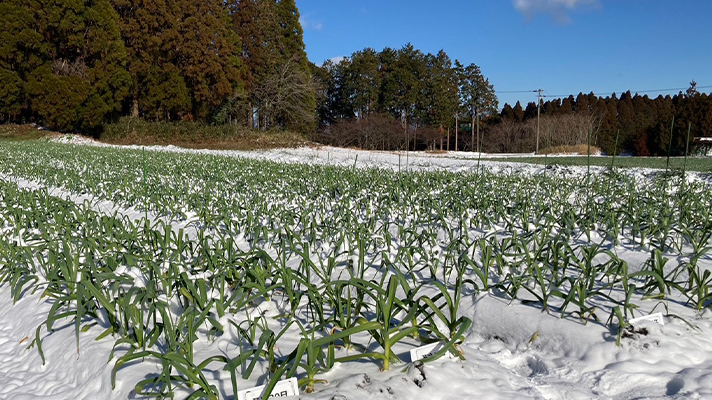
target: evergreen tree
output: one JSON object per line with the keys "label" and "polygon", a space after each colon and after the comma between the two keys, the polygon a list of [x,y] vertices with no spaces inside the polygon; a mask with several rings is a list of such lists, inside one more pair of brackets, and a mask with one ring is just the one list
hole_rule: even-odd
{"label": "evergreen tree", "polygon": [[255,106],[260,102],[254,95],[257,85],[268,76],[276,71],[278,60],[276,45],[279,30],[274,0],[229,0],[225,3],[230,17],[232,29],[238,34],[241,41],[240,55],[243,65],[241,76],[244,86],[240,96],[244,98],[244,120],[249,127],[254,127]]}
{"label": "evergreen tree", "polygon": [[346,97],[350,100],[350,107],[353,111],[353,114],[362,118],[366,117],[375,111],[376,104],[380,85],[379,61],[377,52],[369,47],[361,51],[354,52],[349,59],[348,68],[345,76],[344,87]]}
{"label": "evergreen tree", "polygon": [[315,96],[317,104],[317,121],[318,128],[323,128],[336,122],[338,118],[337,114],[339,91],[340,84],[336,82],[340,75],[335,71],[336,65],[330,60],[328,60],[320,67],[310,62],[311,74],[314,80],[316,89]]}
{"label": "evergreen tree", "polygon": [[275,45],[279,52],[281,63],[285,63],[293,59],[303,68],[306,68],[308,61],[306,56],[305,47],[303,40],[303,29],[299,21],[300,15],[294,0],[278,0],[276,4],[276,17],[278,22],[280,35]]}
{"label": "evergreen tree", "polygon": [[581,91],[577,96],[574,104],[574,108],[576,113],[589,113],[591,110],[591,104],[588,95],[584,95]]}
{"label": "evergreen tree", "polygon": [[131,116],[154,119],[175,119],[191,111],[190,97],[187,83],[175,63],[177,49],[180,45],[177,16],[179,12],[177,3],[160,0],[153,1],[129,0],[111,0],[120,17],[121,34],[128,52],[128,70],[131,76]]}
{"label": "evergreen tree", "polygon": [[30,73],[48,61],[48,43],[45,42],[42,34],[43,30],[38,21],[38,14],[42,7],[42,2],[31,0],[24,1],[18,0],[8,0],[0,2],[0,32],[0,122],[19,122],[22,116],[29,117],[28,112],[29,110],[25,84]]}
{"label": "evergreen tree", "polygon": [[[632,148],[636,133],[635,124],[635,116],[632,101],[632,97],[630,91],[627,91],[622,94],[620,99],[617,102],[617,108],[618,122],[620,129],[620,140],[623,145],[628,148]],[[638,144],[638,149],[641,150],[640,143]]]}
{"label": "evergreen tree", "polygon": [[513,112],[515,121],[520,122],[522,122],[524,118],[524,111],[519,100],[517,102],[513,108]]}
{"label": "evergreen tree", "polygon": [[560,115],[569,115],[573,114],[574,110],[573,107],[574,101],[573,96],[569,96],[562,101],[561,106],[556,112]]}
{"label": "evergreen tree", "polygon": [[20,78],[17,72],[8,70],[4,68],[0,68],[0,123],[18,121],[20,115],[22,111],[22,105],[24,97],[24,83]]}
{"label": "evergreen tree", "polygon": [[[642,156],[652,155],[665,156],[670,148],[672,155],[681,155],[685,152],[688,126],[691,127],[691,137],[704,135],[712,129],[712,102],[707,94],[701,94],[696,91],[693,82],[689,91],[677,93],[674,97],[661,95],[652,100],[646,95],[632,95],[630,91],[623,93],[619,99],[615,93],[608,97],[597,97],[592,92],[587,95],[580,93],[575,97],[569,96],[563,99],[553,99],[546,102],[543,107],[545,115],[561,116],[568,112],[569,105],[572,105],[574,114],[589,115],[593,120],[593,127],[597,130],[596,143],[606,154],[612,154],[616,148],[616,139],[618,135],[617,153],[628,152]],[[502,113],[502,120],[516,121],[518,112],[506,103]],[[535,104],[530,102],[525,113],[525,119],[535,114]],[[670,134],[672,118],[676,118],[672,137]]]}
{"label": "evergreen tree", "polygon": [[241,41],[240,55],[244,64],[243,79],[246,90],[251,93],[258,78],[267,74],[268,66],[276,64],[276,60],[269,60],[270,52],[267,47],[269,43],[274,43],[274,39],[268,40],[270,35],[277,31],[276,15],[271,7],[271,2],[263,0],[229,0],[226,4],[231,21],[232,28],[238,35]]}
{"label": "evergreen tree", "polygon": [[198,2],[191,0],[177,0],[173,1],[159,0],[149,2],[141,0],[112,0],[120,18],[121,31],[129,56],[128,68],[132,79],[132,115],[158,119],[172,120],[190,114],[203,120],[241,85],[240,77],[239,40],[230,25],[225,4],[220,0],[209,0]]}
{"label": "evergreen tree", "polygon": [[[244,74],[246,95],[248,99],[248,125],[256,125],[263,129],[279,126],[294,130],[305,132],[313,130],[315,126],[317,105],[315,85],[303,42],[303,30],[299,22],[299,12],[293,0],[230,0],[227,4],[233,28],[243,40],[242,51],[242,58],[246,68]],[[300,100],[295,104],[282,103],[296,95]],[[257,124],[253,123],[252,118],[255,113],[258,117]],[[283,94],[278,91],[282,88],[287,89]],[[279,84],[291,87],[278,87]]]}
{"label": "evergreen tree", "polygon": [[0,26],[4,27],[0,31],[0,67],[16,74],[21,81],[26,81],[29,74],[48,60],[48,54],[50,43],[46,42],[43,34],[45,29],[40,17],[43,6],[43,2],[36,0],[5,0],[0,3]]}
{"label": "evergreen tree", "polygon": [[600,120],[600,126],[598,135],[597,146],[601,148],[606,154],[612,155],[616,150],[619,154],[621,150],[620,144],[617,149],[616,148],[616,137],[618,126],[615,112],[610,115],[608,105],[605,99],[602,97],[596,100],[593,107],[593,112]]}
{"label": "evergreen tree", "polygon": [[[599,146],[607,152],[612,152],[615,147],[617,137],[618,139],[618,151],[621,152],[627,148],[622,139],[624,134],[620,131],[620,127],[617,116],[617,106],[618,100],[614,92],[612,96],[605,99],[607,121],[604,121],[609,128],[608,132],[603,132],[603,135],[599,135]],[[608,147],[604,147],[604,143],[608,143]],[[608,134],[606,138],[606,133]]]}
{"label": "evergreen tree", "polygon": [[427,54],[427,64],[428,78],[424,90],[423,98],[430,100],[422,111],[423,117],[421,117],[427,124],[440,130],[442,133],[450,123],[459,103],[459,91],[457,77],[453,68],[452,63],[448,55],[441,49],[437,55]]}
{"label": "evergreen tree", "polygon": [[537,107],[536,102],[528,102],[527,106],[524,111],[524,120],[532,119],[537,117]]}
{"label": "evergreen tree", "polygon": [[517,118],[513,108],[507,103],[506,102],[500,114],[500,116],[503,121],[517,121]]}
{"label": "evergreen tree", "polygon": [[545,115],[549,115],[552,116],[557,114],[560,106],[560,99],[551,99],[553,100],[546,101],[541,108],[541,114]]}
{"label": "evergreen tree", "polygon": [[675,115],[675,108],[671,97],[659,95],[654,101],[655,115],[655,121],[652,127],[649,128],[649,148],[650,154],[655,155],[662,156],[667,154],[667,145],[669,144],[670,132],[670,127],[672,120]]}
{"label": "evergreen tree", "polygon": [[[475,148],[475,134],[477,137],[477,148],[479,148],[479,123],[480,119],[483,115],[487,116],[496,114],[498,103],[493,87],[486,78],[482,75],[480,67],[474,64],[471,64],[463,68],[461,67],[456,70],[460,72],[459,82],[462,105],[466,110],[471,120],[471,147]],[[522,121],[524,117],[524,111],[518,101],[514,110],[519,121]]]}
{"label": "evergreen tree", "polygon": [[[395,70],[392,72],[397,83],[397,90],[396,105],[407,131],[410,121],[416,117],[416,105],[419,100],[419,95],[422,90],[423,81],[421,79],[425,74],[425,56],[421,51],[414,48],[412,44],[409,43],[398,51]],[[414,121],[417,127],[417,121]]]}
{"label": "evergreen tree", "polygon": [[332,113],[336,119],[350,119],[355,117],[353,107],[349,97],[350,94],[346,83],[350,68],[351,62],[349,58],[343,58],[338,64],[334,64],[330,61],[325,62],[325,66],[332,75],[331,86],[328,93],[331,103]]}
{"label": "evergreen tree", "polygon": [[712,95],[705,94],[701,94],[697,99],[700,110],[700,120],[699,125],[697,131],[693,132],[693,136],[703,137],[707,137],[712,136]]}
{"label": "evergreen tree", "polygon": [[177,33],[179,42],[176,48],[174,64],[181,73],[191,94],[191,111],[198,119],[206,119],[236,88],[241,87],[240,74],[241,62],[239,55],[240,42],[238,36],[231,28],[227,13],[221,0],[174,0],[177,5]]}
{"label": "evergreen tree", "polygon": [[117,22],[118,17],[107,0],[87,2],[79,0],[45,3],[30,1],[7,0],[0,5],[0,24],[4,26],[0,48],[0,80],[8,97],[3,102],[1,112],[16,118],[22,113],[56,130],[81,130],[90,131],[98,128],[108,116],[119,112],[129,82],[125,68],[126,54],[119,32]]}
{"label": "evergreen tree", "polygon": [[396,78],[395,72],[397,67],[398,52],[394,49],[386,47],[379,53],[380,79],[381,85],[379,93],[379,111],[385,113],[389,113],[398,118],[400,117],[397,107],[398,97],[398,90],[399,84]]}
{"label": "evergreen tree", "polygon": [[697,96],[700,94],[697,89],[697,83],[694,79],[690,82],[690,86],[686,91],[686,95],[688,98]]}

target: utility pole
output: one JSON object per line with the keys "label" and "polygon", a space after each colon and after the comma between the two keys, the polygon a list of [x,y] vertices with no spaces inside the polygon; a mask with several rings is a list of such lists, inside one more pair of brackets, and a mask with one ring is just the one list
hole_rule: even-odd
{"label": "utility pole", "polygon": [[537,110],[537,124],[536,141],[536,145],[535,154],[539,154],[539,146],[540,124],[540,108],[542,96],[542,89],[537,89],[539,90],[534,91],[538,93]]}
{"label": "utility pole", "polygon": [[459,113],[456,113],[455,116],[456,123],[455,128],[455,147],[454,151],[458,152],[458,140],[459,122]]}

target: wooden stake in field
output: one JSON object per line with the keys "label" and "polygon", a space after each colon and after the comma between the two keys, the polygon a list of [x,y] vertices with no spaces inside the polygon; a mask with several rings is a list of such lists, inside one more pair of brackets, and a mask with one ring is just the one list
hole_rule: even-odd
{"label": "wooden stake in field", "polygon": [[538,93],[537,110],[537,124],[536,141],[535,154],[539,154],[539,142],[540,120],[540,109],[542,94],[541,96],[542,90],[543,89],[538,89],[536,92]]}
{"label": "wooden stake in field", "polygon": [[471,147],[472,151],[475,151],[475,117],[473,113],[471,121]]}
{"label": "wooden stake in field", "polygon": [[147,196],[148,186],[146,180],[146,160],[145,147],[142,147],[142,170],[143,174],[144,194],[144,206],[146,223],[148,220],[147,216],[148,204],[148,194]]}
{"label": "wooden stake in field", "polygon": [[666,172],[669,170],[670,162],[671,150],[673,138],[674,128],[675,117],[673,115],[671,126],[669,142],[667,155]]}
{"label": "wooden stake in field", "polygon": [[688,155],[689,149],[689,145],[691,129],[691,122],[688,122],[688,129],[686,141],[686,145],[684,162],[683,167],[683,187],[684,187],[686,171],[686,166]]}
{"label": "wooden stake in field", "polygon": [[457,113],[455,116],[456,123],[455,126],[455,147],[454,151],[457,151],[458,149],[458,144],[459,120],[459,116]]}
{"label": "wooden stake in field", "polygon": [[587,140],[587,145],[588,149],[587,152],[587,182],[588,180],[588,176],[590,176],[590,167],[591,147],[591,139],[592,131],[590,128]]}
{"label": "wooden stake in field", "polygon": [[618,129],[617,132],[616,138],[613,155],[611,164],[611,168],[613,168],[614,167],[615,159],[617,152],[618,145],[619,141],[620,129]]}
{"label": "wooden stake in field", "polygon": [[545,170],[547,166],[548,168],[548,154],[550,147],[550,127],[548,127],[547,130],[546,146],[547,150],[545,153]]}
{"label": "wooden stake in field", "polygon": [[447,147],[446,149],[449,153],[450,149],[450,128],[448,125],[447,132]]}

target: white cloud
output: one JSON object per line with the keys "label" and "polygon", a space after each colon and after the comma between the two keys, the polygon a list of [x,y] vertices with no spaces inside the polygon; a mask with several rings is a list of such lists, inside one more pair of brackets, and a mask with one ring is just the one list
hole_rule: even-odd
{"label": "white cloud", "polygon": [[582,7],[594,7],[599,5],[599,0],[513,0],[513,4],[515,9],[529,20],[533,19],[537,14],[542,13],[547,14],[558,23],[569,23],[571,20],[569,16],[569,12]]}
{"label": "white cloud", "polygon": [[299,21],[304,31],[305,30],[312,29],[317,31],[321,31],[323,28],[323,23],[319,21],[313,21],[309,18],[306,17],[308,16],[300,16]]}
{"label": "white cloud", "polygon": [[349,58],[345,56],[335,56],[337,57],[333,57],[327,60],[319,66],[325,66],[323,65],[327,62],[330,62],[334,64],[332,65],[335,65],[339,63],[343,60]]}

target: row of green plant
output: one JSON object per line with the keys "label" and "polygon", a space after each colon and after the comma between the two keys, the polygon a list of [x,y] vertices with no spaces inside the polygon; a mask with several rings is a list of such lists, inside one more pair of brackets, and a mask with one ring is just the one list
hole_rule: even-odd
{"label": "row of green plant", "polygon": [[[412,289],[403,273],[382,274],[378,281],[365,279],[363,274],[355,274],[353,266],[339,265],[340,280],[334,275],[318,279],[325,272],[305,257],[294,270],[256,248],[243,252],[234,247],[234,238],[228,236],[188,238],[165,224],[98,214],[83,206],[50,196],[44,191],[27,191],[2,182],[2,234],[0,244],[0,282],[9,286],[15,301],[29,292],[37,292],[52,305],[46,320],[37,330],[31,347],[36,346],[44,362],[42,337],[71,319],[77,336],[91,327],[99,324],[99,340],[113,335],[115,342],[111,357],[114,361],[113,384],[119,369],[135,360],[153,360],[162,366],[162,373],[136,383],[137,395],[173,396],[175,388],[195,387],[189,398],[220,396],[215,385],[206,379],[205,370],[217,364],[230,376],[234,394],[247,383],[237,379],[249,379],[258,364],[262,365],[271,385],[299,373],[301,385],[311,390],[317,381],[316,374],[327,371],[336,363],[365,358],[379,361],[386,370],[399,359],[392,348],[407,338],[412,344],[443,341],[447,344],[435,359],[461,341],[472,321],[456,315],[462,285],[451,288],[436,282],[422,282]],[[215,354],[196,360],[195,345],[200,341],[214,344],[220,337],[239,349],[232,354]],[[309,249],[285,242],[283,250],[290,253],[289,259],[297,259]],[[278,315],[267,317],[260,310],[269,303],[281,309]],[[290,339],[280,340],[289,332],[298,339],[296,348],[277,353],[277,348],[289,349]]]}
{"label": "row of green plant", "polygon": [[[589,158],[578,156],[556,156],[538,157],[512,157],[504,159],[500,158],[487,158],[486,161],[499,161],[514,162],[532,164],[563,166],[577,166],[581,167],[589,164],[593,166],[604,167],[608,167],[612,165],[619,168],[647,168],[663,170],[670,169],[681,171],[685,169],[688,171],[696,171],[708,173],[712,172],[712,158],[708,157],[691,157],[687,159],[683,157],[671,157],[669,160],[665,157],[626,157],[596,156]],[[584,145],[583,155],[586,155],[587,150]]]}
{"label": "row of green plant", "polygon": [[196,220],[210,227],[224,227],[254,234],[267,227],[285,229],[309,238],[312,246],[341,234],[351,226],[365,224],[374,235],[391,235],[424,225],[439,235],[451,239],[469,230],[527,229],[552,220],[573,237],[596,234],[617,241],[624,236],[641,245],[655,247],[666,253],[672,247],[681,251],[695,232],[704,232],[710,218],[707,196],[708,184],[699,181],[681,184],[674,176],[645,180],[614,171],[604,175],[568,177],[568,173],[530,176],[519,174],[463,174],[436,172],[400,174],[383,170],[357,170],[326,166],[294,165],[212,156],[39,144],[8,143],[0,147],[0,172],[36,181],[48,187],[60,187],[77,194],[90,194],[98,200],[108,199],[123,207],[142,209],[177,220]]}
{"label": "row of green plant", "polygon": [[[710,201],[705,183],[681,183],[676,176],[644,181],[614,171],[600,176],[521,175],[511,174],[394,173],[378,170],[283,164],[215,157],[39,144],[3,143],[0,147],[0,282],[9,286],[15,299],[36,291],[53,304],[46,322],[38,328],[33,344],[43,355],[42,338],[62,321],[72,320],[77,337],[95,325],[100,339],[114,338],[114,377],[138,360],[159,364],[161,373],[137,382],[136,393],[152,396],[171,396],[189,391],[191,398],[220,396],[213,375],[230,380],[233,394],[257,378],[271,383],[295,375],[309,392],[334,365],[365,358],[378,362],[384,370],[400,360],[399,351],[436,340],[447,344],[433,359],[456,349],[472,322],[458,310],[463,297],[489,294],[526,303],[573,322],[607,325],[618,341],[628,318],[661,302],[679,301],[699,311],[710,306]],[[20,178],[94,198],[79,204],[56,197],[57,191],[23,189],[10,181]],[[95,202],[106,199],[141,210],[104,215],[93,210]],[[621,248],[648,254],[646,263],[631,265],[617,252]],[[219,343],[226,343],[235,351],[223,352]]]}

